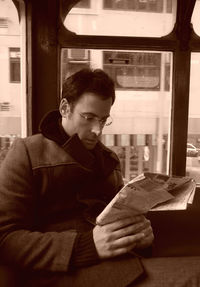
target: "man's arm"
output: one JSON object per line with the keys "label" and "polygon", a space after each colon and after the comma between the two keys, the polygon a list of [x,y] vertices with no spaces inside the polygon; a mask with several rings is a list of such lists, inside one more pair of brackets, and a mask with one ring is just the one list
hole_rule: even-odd
{"label": "man's arm", "polygon": [[23,140],[19,139],[14,143],[2,164],[0,171],[0,249],[1,259],[5,260],[7,263],[14,264],[23,268],[28,268],[36,270],[63,271],[67,271],[69,264],[75,240],[77,235],[75,231],[70,230],[61,232],[42,232],[34,231],[34,218],[36,210],[36,200],[37,196],[36,192],[33,188],[33,178],[31,166],[29,159],[28,153],[24,144]]}

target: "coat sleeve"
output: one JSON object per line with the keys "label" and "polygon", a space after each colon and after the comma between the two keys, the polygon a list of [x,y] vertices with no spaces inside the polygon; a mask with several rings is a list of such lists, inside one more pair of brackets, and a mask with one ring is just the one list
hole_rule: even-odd
{"label": "coat sleeve", "polygon": [[13,144],[2,164],[0,170],[0,256],[3,261],[9,264],[16,265],[19,267],[35,270],[62,271],[67,271],[72,252],[75,239],[77,235],[75,231],[72,230],[60,232],[43,232],[45,233],[34,231],[33,227],[36,197],[33,187],[33,179],[32,170],[27,150],[22,139],[18,139]]}

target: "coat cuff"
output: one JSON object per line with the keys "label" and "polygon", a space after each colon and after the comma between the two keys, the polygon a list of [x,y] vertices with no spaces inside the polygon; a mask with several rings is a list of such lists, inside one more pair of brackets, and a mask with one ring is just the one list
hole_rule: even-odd
{"label": "coat cuff", "polygon": [[93,234],[92,229],[91,231],[83,233],[81,233],[77,235],[72,254],[70,262],[70,266],[73,267],[82,267],[97,264],[100,260],[96,250],[93,238]]}

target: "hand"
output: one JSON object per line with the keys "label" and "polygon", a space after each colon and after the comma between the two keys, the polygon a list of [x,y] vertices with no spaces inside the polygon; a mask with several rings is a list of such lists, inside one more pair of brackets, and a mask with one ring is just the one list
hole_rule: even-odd
{"label": "hand", "polygon": [[94,243],[96,247],[97,252],[100,258],[108,258],[124,254],[130,251],[137,246],[138,243],[140,245],[145,244],[149,244],[152,236],[150,236],[152,231],[150,221],[146,219],[143,215],[139,215],[141,216],[137,216],[125,218],[112,223],[107,224],[102,226],[98,225],[94,226],[93,233]]}
{"label": "hand", "polygon": [[137,242],[135,248],[136,248],[140,249],[145,248],[151,245],[154,239],[154,236],[150,221],[146,219],[145,221],[146,223],[144,229],[141,231],[144,233],[144,237]]}

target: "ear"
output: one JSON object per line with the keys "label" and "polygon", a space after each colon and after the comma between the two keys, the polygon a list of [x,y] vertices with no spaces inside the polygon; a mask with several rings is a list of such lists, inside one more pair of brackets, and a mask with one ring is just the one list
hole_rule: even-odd
{"label": "ear", "polygon": [[68,102],[67,99],[63,98],[60,103],[59,110],[62,117],[67,117],[70,111],[70,107]]}

